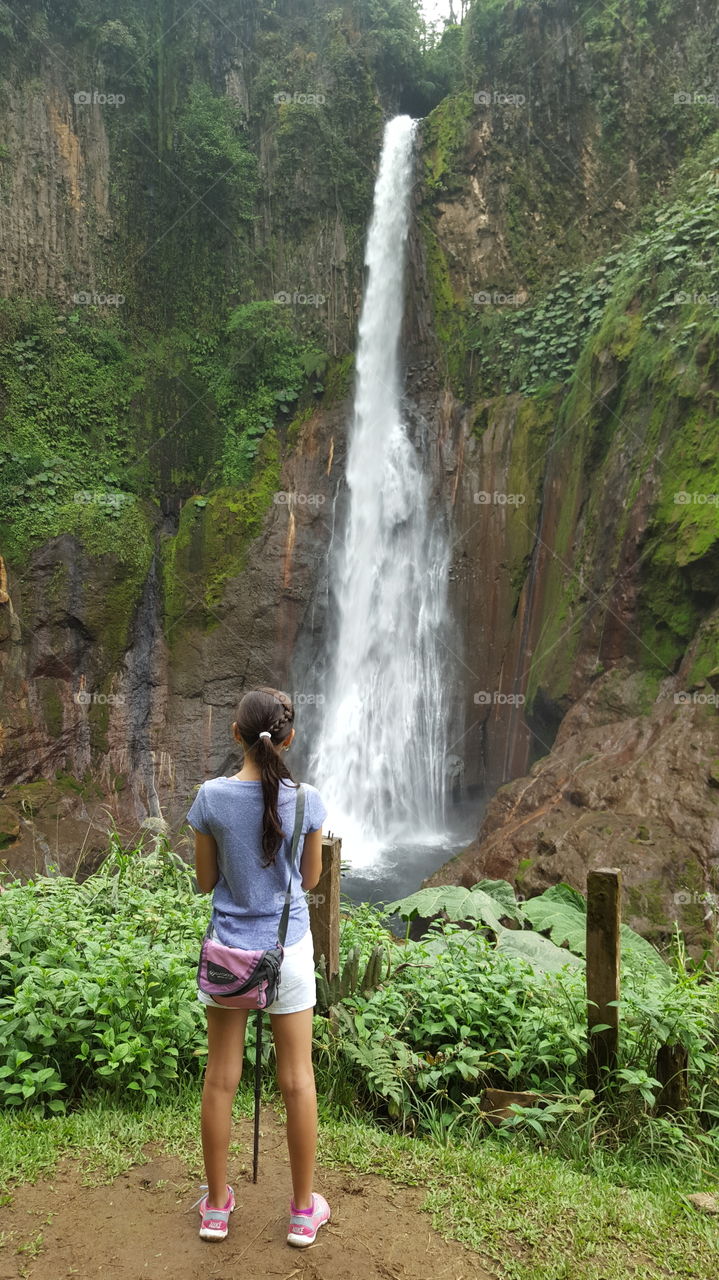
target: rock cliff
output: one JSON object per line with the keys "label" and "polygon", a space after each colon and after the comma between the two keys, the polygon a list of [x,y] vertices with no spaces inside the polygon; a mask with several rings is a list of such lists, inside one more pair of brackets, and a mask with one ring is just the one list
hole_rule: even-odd
{"label": "rock cliff", "polygon": [[[11,868],[88,865],[103,847],[109,818],[127,833],[162,815],[178,826],[196,782],[233,764],[228,728],[242,688],[271,679],[310,700],[317,691],[328,636],[327,553],[343,501],[342,473],[365,233],[383,117],[401,108],[422,115],[405,326],[407,413],[433,479],[433,501],[452,514],[451,603],[457,640],[447,658],[453,745],[468,798],[494,796],[476,842],[438,878],[505,875],[530,891],[562,877],[582,888],[590,865],[625,867],[632,924],[666,938],[675,911],[699,941],[715,866],[718,503],[717,422],[717,139],[711,63],[717,14],[706,0],[595,9],[568,1],[472,6],[465,22],[422,57],[408,5],[385,10],[374,28],[361,4],[224,4],[183,14],[168,0],[151,17],[127,0],[118,9],[63,23],[53,7],[29,5],[33,47],[14,18],[4,20],[0,323],[3,416],[0,629],[0,675],[4,692],[0,837]],[[312,707],[300,704],[299,726],[312,727]]]}

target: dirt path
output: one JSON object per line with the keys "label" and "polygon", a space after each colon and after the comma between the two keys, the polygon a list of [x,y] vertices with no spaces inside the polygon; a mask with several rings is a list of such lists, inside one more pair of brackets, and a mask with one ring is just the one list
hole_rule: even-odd
{"label": "dirt path", "polygon": [[[290,1248],[285,1241],[290,1185],[283,1126],[268,1108],[264,1112],[258,1185],[251,1184],[252,1122],[241,1119],[234,1127],[233,1139],[241,1141],[249,1157],[230,1159],[230,1178],[238,1201],[225,1242],[203,1242],[199,1237],[199,1209],[189,1209],[201,1193],[181,1160],[157,1153],[157,1143],[146,1144],[148,1163],[134,1166],[109,1184],[95,1188],[81,1184],[77,1160],[65,1157],[48,1180],[14,1189],[11,1204],[0,1208],[0,1280],[199,1280],[300,1280],[456,1280],[497,1280],[496,1272],[483,1270],[479,1256],[459,1243],[445,1240],[432,1229],[429,1216],[419,1211],[425,1192],[420,1188],[402,1187],[378,1177],[318,1168],[316,1184],[332,1206],[333,1220],[319,1231],[316,1244],[304,1250]],[[17,1250],[30,1243],[30,1251]]]}

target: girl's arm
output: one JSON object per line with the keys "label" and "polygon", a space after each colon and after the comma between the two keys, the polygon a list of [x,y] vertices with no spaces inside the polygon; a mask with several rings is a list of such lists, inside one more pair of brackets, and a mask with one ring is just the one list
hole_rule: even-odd
{"label": "girl's arm", "polygon": [[301,882],[303,890],[311,890],[316,886],[321,876],[322,864],[322,828],[306,833],[304,839],[303,850],[300,862],[300,869],[302,878]]}
{"label": "girl's arm", "polygon": [[196,877],[200,893],[211,893],[219,878],[219,872],[217,858],[217,845],[213,836],[195,830],[195,855]]}

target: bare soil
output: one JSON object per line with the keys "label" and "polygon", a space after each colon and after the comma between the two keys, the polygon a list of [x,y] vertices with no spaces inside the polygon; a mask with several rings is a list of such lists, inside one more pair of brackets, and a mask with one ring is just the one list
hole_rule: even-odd
{"label": "bare soil", "polygon": [[49,1177],[12,1189],[11,1202],[0,1207],[0,1280],[86,1280],[97,1277],[106,1280],[265,1280],[272,1276],[285,1280],[427,1280],[497,1280],[497,1271],[485,1270],[478,1254],[434,1232],[428,1215],[419,1210],[425,1195],[422,1188],[398,1185],[379,1177],[318,1167],[315,1184],[330,1203],[333,1219],[319,1230],[315,1245],[302,1249],[287,1246],[286,1235],[291,1188],[284,1127],[272,1111],[264,1109],[258,1182],[252,1183],[252,1121],[241,1119],[233,1126],[233,1138],[246,1154],[230,1158],[229,1177],[237,1202],[226,1241],[208,1242],[199,1239],[199,1209],[191,1207],[202,1192],[183,1161],[163,1152],[157,1143],[146,1143],[147,1163],[134,1165],[108,1185],[85,1186],[79,1160],[64,1157]]}

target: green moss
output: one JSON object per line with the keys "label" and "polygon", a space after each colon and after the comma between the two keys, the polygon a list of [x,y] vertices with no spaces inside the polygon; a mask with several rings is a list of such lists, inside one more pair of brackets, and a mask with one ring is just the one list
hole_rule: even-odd
{"label": "green moss", "polygon": [[87,718],[89,731],[90,743],[93,752],[99,755],[106,753],[108,748],[107,733],[109,723],[110,705],[106,702],[92,700],[87,709]]}
{"label": "green moss", "polygon": [[[624,361],[629,359],[639,338],[642,327],[642,317],[639,311],[630,314],[625,312],[613,319],[614,323],[612,335],[606,344],[613,353],[619,360]],[[601,343],[603,339],[601,330],[596,342]]]}
{"label": "green moss", "polygon": [[97,562],[97,569],[85,585],[87,622],[96,638],[101,670],[110,670],[117,666],[129,643],[130,628],[146,582],[154,549],[154,535],[147,510],[140,502],[130,499],[115,507],[95,502],[67,507],[66,530],[80,542],[88,556]]}
{"label": "green moss", "polygon": [[446,378],[459,395],[463,394],[466,382],[466,299],[456,296],[446,258],[437,236],[432,230],[428,222],[422,221],[421,230],[434,322],[434,329]]}
{"label": "green moss", "polygon": [[28,818],[40,815],[45,819],[61,818],[67,807],[68,798],[76,802],[79,796],[88,801],[100,799],[103,795],[102,789],[96,780],[88,776],[81,780],[60,771],[51,779],[42,778],[28,783],[14,784],[7,787],[4,797],[4,803],[0,808],[0,847],[4,846],[1,833],[6,832],[7,844],[17,828],[17,815],[23,815]]}
{"label": "green moss", "polygon": [[512,450],[507,479],[508,492],[513,498],[513,504],[507,507],[507,524],[508,570],[512,584],[515,603],[518,598],[530,566],[540,499],[543,460],[556,418],[556,400],[549,398],[520,400],[512,428]]}
{"label": "green moss", "polygon": [[245,488],[220,488],[205,498],[189,500],[182,509],[178,533],[175,538],[167,541],[163,549],[163,568],[166,635],[174,642],[177,638],[177,627],[182,617],[199,620],[202,626],[212,626],[217,621],[216,610],[221,601],[227,580],[240,574],[245,566],[248,547],[260,531],[265,516],[278,489],[280,470],[280,449],[276,433],[270,430],[262,439],[252,480]]}
{"label": "green moss", "polygon": [[425,180],[430,190],[443,192],[460,184],[461,158],[465,148],[474,110],[473,95],[468,91],[446,97],[430,114],[423,124],[423,154],[425,170]]}
{"label": "green moss", "polygon": [[676,897],[672,903],[673,917],[678,920],[681,928],[696,930],[701,936],[707,928],[704,919],[704,896],[706,889],[703,872],[697,860],[688,858],[682,863],[678,863],[674,880],[673,893],[681,896],[685,900],[676,902]]}
{"label": "green moss", "polygon": [[99,784],[94,780],[80,780],[73,775],[58,771],[55,775],[55,782],[58,788],[62,789],[66,793],[81,795],[88,799],[94,796],[98,796],[102,794]]}
{"label": "green moss", "polygon": [[[716,452],[717,418],[696,407],[673,432],[662,461],[662,484],[649,532],[649,550],[643,571],[641,613],[642,637],[649,649],[644,660],[649,664],[654,661],[673,671],[715,596],[719,569],[719,457]],[[692,671],[693,678],[699,678],[717,664],[716,634],[711,628],[703,638]]]}
{"label": "green moss", "polygon": [[307,404],[295,414],[287,429],[287,443],[290,448],[294,448],[297,444],[301,429],[304,424],[311,419],[317,407],[311,404]]}
{"label": "green moss", "polygon": [[354,369],[354,353],[349,353],[339,359],[331,359],[324,377],[324,386],[323,407],[328,408],[346,399],[351,392]]}
{"label": "green moss", "polygon": [[699,632],[692,662],[685,682],[688,687],[705,680],[719,665],[719,613],[715,612],[701,625]]}
{"label": "green moss", "polygon": [[625,889],[626,901],[626,914],[648,919],[653,925],[666,928],[666,901],[667,887],[660,879],[650,878],[642,882],[642,886],[630,886]]}
{"label": "green moss", "polygon": [[56,738],[61,735],[63,724],[63,705],[58,693],[55,680],[47,677],[38,677],[36,681],[36,686],[42,708],[46,728],[51,737]]}
{"label": "green moss", "polygon": [[663,477],[660,518],[675,529],[676,564],[686,569],[693,588],[711,595],[715,594],[719,573],[719,452],[716,445],[719,428],[719,414],[711,414],[697,407],[682,423],[663,462]]}

